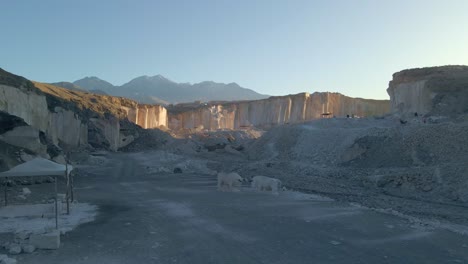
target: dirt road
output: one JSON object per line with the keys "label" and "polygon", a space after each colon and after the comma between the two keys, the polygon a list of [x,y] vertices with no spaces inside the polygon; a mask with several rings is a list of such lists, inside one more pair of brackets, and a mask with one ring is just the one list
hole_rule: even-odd
{"label": "dirt road", "polygon": [[179,174],[148,174],[146,166],[128,154],[113,154],[107,157],[112,161],[106,165],[83,169],[80,177],[76,179],[78,201],[97,204],[100,210],[97,220],[81,226],[62,237],[62,247],[56,251],[39,251],[33,254],[18,256],[19,263],[100,263],[244,263],[468,263],[468,237],[447,231],[414,226],[405,219],[323,199],[316,196],[292,192],[284,192],[278,196],[250,191],[247,187],[239,192],[217,192],[215,176],[185,173]]}

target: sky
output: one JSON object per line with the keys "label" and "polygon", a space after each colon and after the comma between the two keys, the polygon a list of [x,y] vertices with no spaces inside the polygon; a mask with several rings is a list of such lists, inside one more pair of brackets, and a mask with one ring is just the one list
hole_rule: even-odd
{"label": "sky", "polygon": [[0,0],[2,32],[0,36],[0,67],[10,72],[41,82],[75,81],[86,76],[96,76],[115,85],[121,85],[138,76],[160,74],[174,81],[195,83],[209,80],[228,83],[234,82],[263,94],[282,95],[304,92],[339,92],[348,96],[379,99],[389,99],[386,90],[393,73],[406,69],[431,66],[468,64],[468,0],[286,0],[169,0],[165,1],[151,0]]}

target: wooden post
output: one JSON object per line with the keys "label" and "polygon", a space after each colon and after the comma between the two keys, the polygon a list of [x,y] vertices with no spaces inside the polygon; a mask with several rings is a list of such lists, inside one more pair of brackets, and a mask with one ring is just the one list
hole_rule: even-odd
{"label": "wooden post", "polygon": [[57,188],[58,190],[57,183],[57,176],[55,176],[55,221],[56,229],[58,229],[58,192]]}
{"label": "wooden post", "polygon": [[74,174],[71,174],[70,177],[70,186],[71,198],[71,202],[72,202],[76,201],[74,199]]}
{"label": "wooden post", "polygon": [[9,205],[8,204],[8,193],[7,195],[8,189],[8,184],[7,186],[8,181],[8,177],[6,177],[4,181],[4,190],[5,206]]}
{"label": "wooden post", "polygon": [[67,215],[71,214],[70,213],[69,197],[70,195],[70,182],[68,170],[68,162],[66,162],[66,168],[65,175],[67,182],[67,186],[66,197],[67,211]]}

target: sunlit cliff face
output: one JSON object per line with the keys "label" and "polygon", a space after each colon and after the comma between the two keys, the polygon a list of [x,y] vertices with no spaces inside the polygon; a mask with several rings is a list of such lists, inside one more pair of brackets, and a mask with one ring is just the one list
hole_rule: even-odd
{"label": "sunlit cliff face", "polygon": [[190,129],[200,127],[211,130],[222,129],[238,129],[251,126],[262,127],[266,127],[274,125],[303,122],[321,118],[325,108],[332,116],[341,117],[345,117],[346,115],[365,116],[369,116],[382,115],[389,112],[390,108],[390,104],[388,100],[369,100],[357,98],[351,98],[335,93],[316,93],[312,94],[304,93],[278,97],[272,97],[262,100],[225,103],[198,107],[178,113],[168,113],[168,127],[173,130],[186,129]]}

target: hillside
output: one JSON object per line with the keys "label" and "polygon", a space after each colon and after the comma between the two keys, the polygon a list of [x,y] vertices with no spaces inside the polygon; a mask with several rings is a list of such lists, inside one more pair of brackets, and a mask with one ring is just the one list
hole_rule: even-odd
{"label": "hillside", "polygon": [[85,92],[89,91],[88,90],[81,87],[72,83],[68,82],[57,82],[53,83],[49,83],[52,85],[59,87],[65,88],[71,90]]}

